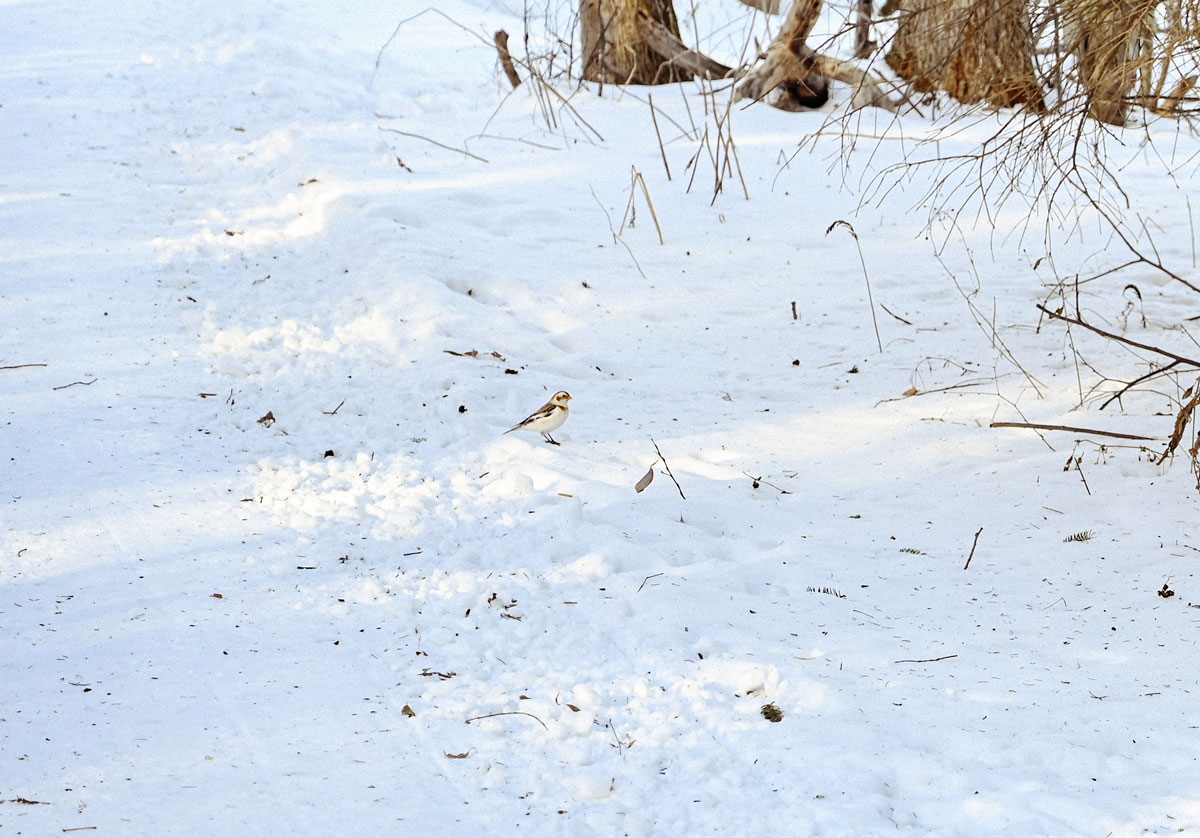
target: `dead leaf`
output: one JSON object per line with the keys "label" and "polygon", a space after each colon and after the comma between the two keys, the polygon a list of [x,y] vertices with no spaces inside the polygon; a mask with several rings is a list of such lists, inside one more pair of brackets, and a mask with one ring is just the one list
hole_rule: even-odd
{"label": "dead leaf", "polygon": [[919,393],[918,389],[914,387],[910,387],[902,393],[902,397],[909,397],[917,395]]}
{"label": "dead leaf", "polygon": [[445,752],[444,753],[445,756],[450,759],[466,759],[469,755],[470,751],[459,754],[453,754]]}
{"label": "dead leaf", "polygon": [[262,425],[265,427],[269,427],[275,423],[276,419],[274,416],[272,411],[268,411],[264,416],[257,420],[257,423]]}
{"label": "dead leaf", "polygon": [[640,493],[646,489],[652,482],[654,475],[653,465],[646,473],[635,485],[635,492]]}
{"label": "dead leaf", "polygon": [[402,707],[401,713],[406,717],[410,718],[415,717],[416,713],[411,707],[410,705],[406,704]]}

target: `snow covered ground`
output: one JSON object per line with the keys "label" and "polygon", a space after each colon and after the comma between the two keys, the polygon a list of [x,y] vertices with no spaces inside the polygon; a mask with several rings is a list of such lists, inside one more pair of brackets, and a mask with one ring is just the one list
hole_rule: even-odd
{"label": "snow covered ground", "polygon": [[[960,230],[937,259],[918,205],[932,175],[916,174],[859,211],[871,178],[929,129],[929,116],[865,114],[855,155],[834,134],[796,151],[831,115],[738,106],[731,117],[745,187],[731,174],[714,200],[714,167],[699,137],[719,130],[697,86],[654,89],[661,153],[645,90],[556,88],[570,105],[526,85],[510,93],[486,39],[500,26],[522,40],[521,5],[455,0],[397,26],[423,6],[361,1],[338,13],[317,2],[127,3],[113,9],[19,0],[0,4],[0,470],[0,835],[440,835],[1136,836],[1200,831],[1195,485],[1184,460],[1162,469],[1137,448],[1104,437],[988,428],[992,420],[1056,423],[1151,435],[1164,446],[1180,392],[1171,382],[1103,410],[1079,399],[1101,372],[1133,379],[1151,358],[1037,317],[1054,280],[1127,261],[1096,224],[1071,228],[1047,251],[1038,218],[1021,238],[1012,204],[991,224]],[[1188,354],[1192,292],[1146,268],[1080,286],[1084,313],[1107,328]],[[1196,278],[1187,180],[1166,177],[1161,153],[1186,162],[1198,146],[1164,122],[1156,153],[1130,142],[1122,178],[1172,269]],[[505,430],[561,388],[575,397],[557,447]],[[744,42],[744,7],[726,0],[702,4],[714,50]],[[942,148],[969,151],[992,123],[987,119]],[[1143,304],[1131,318],[1125,284],[1136,284]],[[877,348],[864,262],[884,347]]]}

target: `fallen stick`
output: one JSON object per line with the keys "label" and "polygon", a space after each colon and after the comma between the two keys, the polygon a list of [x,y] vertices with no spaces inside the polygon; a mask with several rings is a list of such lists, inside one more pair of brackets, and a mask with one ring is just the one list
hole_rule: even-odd
{"label": "fallen stick", "polygon": [[1154,437],[1149,437],[1137,435],[1072,426],[1017,422],[992,422],[988,427],[995,428],[1021,428],[1025,429],[1059,431],[1090,434],[1122,439],[1140,441],[1154,441]]}
{"label": "fallen stick", "polygon": [[95,383],[98,379],[94,378],[90,381],[76,381],[66,384],[53,387],[52,389],[56,391],[65,389],[76,385],[89,386]]}
{"label": "fallen stick", "polygon": [[1162,348],[1139,342],[1104,330],[1085,322],[1078,318],[1069,316],[1062,313],[1053,311],[1038,303],[1036,307],[1052,319],[1056,319],[1082,327],[1102,336],[1126,345],[1146,350],[1195,367],[1200,367],[1200,361],[1176,354]]}
{"label": "fallen stick", "polygon": [[530,713],[522,711],[505,711],[503,712],[497,712],[474,717],[465,720],[467,724],[477,720],[501,716],[512,715],[522,715],[532,718],[540,724],[544,729],[548,730],[546,724],[538,717]]}
{"label": "fallen stick", "polygon": [[1148,380],[1161,374],[1165,374],[1181,362],[1177,359],[1165,365],[1149,372],[1131,381],[1111,396],[1100,405],[1099,410],[1105,409],[1108,405],[1114,401],[1119,401],[1123,395],[1134,387]]}
{"label": "fallen stick", "polygon": [[937,662],[957,657],[957,654],[951,654],[949,655],[927,659],[919,659],[915,660],[911,659],[906,659],[894,661],[895,664],[904,663],[920,663]]}
{"label": "fallen stick", "polygon": [[650,580],[650,579],[666,575],[662,572],[653,574],[649,575],[643,580],[637,591],[639,594],[641,591]]}
{"label": "fallen stick", "polygon": [[687,500],[678,482],[671,471],[667,462],[661,451],[654,440],[652,438],[651,440],[662,463],[668,475],[675,484],[682,499]]}
{"label": "fallen stick", "polygon": [[976,548],[980,536],[983,530],[982,525],[975,534],[971,550],[964,566],[964,570],[968,569]]}

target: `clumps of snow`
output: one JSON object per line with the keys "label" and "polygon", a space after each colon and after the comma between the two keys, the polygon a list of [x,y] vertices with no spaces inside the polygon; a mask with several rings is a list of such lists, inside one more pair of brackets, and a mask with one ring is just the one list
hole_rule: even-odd
{"label": "clumps of snow", "polygon": [[360,453],[350,461],[328,457],[313,461],[297,460],[286,462],[263,460],[247,471],[252,487],[262,506],[280,526],[302,530],[312,530],[329,521],[353,522],[364,529],[364,536],[392,539],[400,539],[421,534],[437,523],[454,525],[452,511],[440,501],[441,483],[423,476],[412,458],[401,453],[374,462],[369,455]]}

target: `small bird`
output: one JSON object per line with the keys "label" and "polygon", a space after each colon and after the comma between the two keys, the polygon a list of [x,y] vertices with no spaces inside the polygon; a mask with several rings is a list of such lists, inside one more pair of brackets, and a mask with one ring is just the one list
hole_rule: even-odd
{"label": "small bird", "polygon": [[551,437],[550,433],[562,426],[569,416],[569,409],[566,403],[573,397],[565,391],[559,391],[545,404],[532,414],[504,433],[508,433],[519,430],[540,433],[549,444],[560,445]]}

